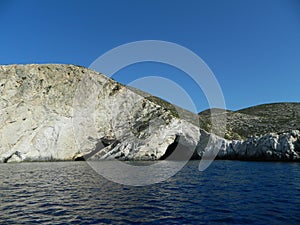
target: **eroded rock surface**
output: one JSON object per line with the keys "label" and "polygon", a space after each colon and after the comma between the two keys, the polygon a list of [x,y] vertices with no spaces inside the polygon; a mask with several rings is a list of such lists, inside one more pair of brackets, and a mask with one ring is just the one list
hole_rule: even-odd
{"label": "eroded rock surface", "polygon": [[107,159],[116,158],[124,160],[155,160],[163,158],[169,146],[180,140],[179,144],[192,154],[199,140],[200,134],[199,128],[184,119],[179,117],[175,110],[171,110],[151,100],[151,96],[143,96],[108,78],[103,75],[85,68],[71,65],[12,65],[0,67],[0,162],[40,161],[86,159]]}
{"label": "eroded rock surface", "polygon": [[[272,133],[264,135],[257,137],[253,137],[249,138],[244,141],[240,140],[228,140],[219,137],[215,135],[210,134],[202,130],[200,143],[203,142],[206,146],[209,137],[213,136],[212,140],[207,146],[212,150],[216,147],[215,151],[219,151],[216,159],[244,160],[274,161],[300,161],[300,130],[294,130],[290,132],[278,134],[279,133]],[[198,150],[200,157],[203,153],[203,147],[199,143]],[[215,147],[214,143],[218,143]]]}
{"label": "eroded rock surface", "polygon": [[[162,100],[136,89],[127,87],[112,80],[101,74],[82,67],[70,65],[50,65],[18,65],[0,66],[0,162],[44,161],[59,160],[89,160],[114,159],[127,160],[190,159],[200,159],[211,152],[216,153],[218,159],[261,160],[300,161],[300,135],[298,129],[288,132],[272,132],[242,140],[240,135],[236,136],[241,140],[228,140],[199,129],[198,116],[185,110],[177,108]],[[238,125],[246,131],[252,127],[253,118],[243,116],[243,123]],[[298,105],[294,103],[292,113],[297,118]],[[269,114],[274,108],[278,109],[279,105],[273,106],[268,104]],[[250,108],[246,112],[250,115],[259,113]],[[297,126],[297,119],[287,123],[292,123],[293,127]],[[261,115],[266,107],[259,107]],[[229,125],[235,123],[230,116]],[[281,125],[277,121],[276,129]],[[292,126],[286,125],[285,130]],[[269,128],[269,124],[262,126]]]}

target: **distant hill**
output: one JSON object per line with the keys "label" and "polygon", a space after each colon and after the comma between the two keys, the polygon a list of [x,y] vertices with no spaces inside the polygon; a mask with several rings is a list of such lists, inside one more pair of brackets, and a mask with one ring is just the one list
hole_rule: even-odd
{"label": "distant hill", "polygon": [[271,104],[265,104],[251,107],[243,109],[236,111],[231,111],[222,109],[218,109],[206,110],[200,113],[199,112],[200,127],[209,132],[211,131],[211,116],[217,118],[221,118],[222,115],[226,114],[227,120],[225,139],[245,139],[251,136],[258,136],[274,132],[281,133],[296,129],[300,130],[300,103],[273,103]]}

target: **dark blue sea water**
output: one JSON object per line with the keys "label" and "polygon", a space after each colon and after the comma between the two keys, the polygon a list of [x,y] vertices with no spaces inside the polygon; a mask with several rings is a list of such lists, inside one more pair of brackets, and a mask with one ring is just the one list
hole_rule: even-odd
{"label": "dark blue sea water", "polygon": [[9,164],[0,164],[0,224],[104,224],[242,224],[300,224],[300,163],[294,163],[219,161],[214,161],[210,167],[204,172],[198,172],[198,161],[191,161],[179,173],[165,182],[143,187],[134,187],[121,185],[108,181],[97,174],[84,162],[60,162]]}

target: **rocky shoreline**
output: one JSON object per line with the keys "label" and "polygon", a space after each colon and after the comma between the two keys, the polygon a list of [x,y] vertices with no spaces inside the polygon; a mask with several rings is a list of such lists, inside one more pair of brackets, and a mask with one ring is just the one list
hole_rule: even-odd
{"label": "rocky shoreline", "polygon": [[[294,131],[279,134],[273,133],[268,134],[257,137],[252,137],[245,140],[228,140],[219,137],[215,135],[212,135],[204,131],[201,132],[201,138],[213,136],[214,142],[221,143],[221,147],[216,158],[222,160],[235,160],[258,161],[300,161],[300,130],[292,130]],[[198,159],[201,159],[203,148],[199,147],[197,150],[200,155]],[[214,148],[213,144],[208,145],[212,148]]]}
{"label": "rocky shoreline", "polygon": [[98,73],[82,67],[71,65],[48,64],[46,65],[14,65],[0,66],[0,162],[47,161],[76,160],[108,160],[112,159],[127,160],[177,160],[200,159],[210,152],[218,152],[216,159],[278,161],[300,161],[300,133],[298,129],[283,133],[272,133],[243,140],[227,140],[200,129],[198,125],[198,115],[179,109],[164,101],[141,91],[129,88]]}

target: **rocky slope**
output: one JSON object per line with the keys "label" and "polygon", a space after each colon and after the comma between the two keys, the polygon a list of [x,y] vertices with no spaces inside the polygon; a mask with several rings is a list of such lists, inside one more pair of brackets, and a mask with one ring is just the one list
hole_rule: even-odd
{"label": "rocky slope", "polygon": [[[103,75],[85,68],[71,65],[47,65],[20,65],[0,66],[0,162],[40,161],[63,160],[90,160],[109,159],[130,160],[148,160],[171,159],[187,160],[191,157],[195,159],[213,159],[216,153],[218,159],[262,160],[300,161],[300,137],[298,129],[299,119],[298,114],[300,104],[275,104],[254,107],[238,111],[212,110],[212,116],[209,110],[196,115],[186,110],[174,106],[158,98],[136,89],[127,87],[110,79]],[[218,136],[218,129],[214,130],[214,134],[209,134],[211,116],[218,120],[223,114],[227,115],[228,121],[226,134],[224,138]]]}
{"label": "rocky slope", "polygon": [[[202,133],[202,139],[205,140],[207,135],[213,139],[218,143],[222,143],[222,146],[216,158],[223,159],[256,160],[267,160],[290,161],[300,161],[300,137],[299,133],[300,121],[300,103],[275,103],[273,104],[267,104],[251,107],[237,111],[233,111],[218,109],[207,110],[199,113],[201,127],[205,129]],[[210,135],[211,117],[219,118],[225,114],[227,119],[225,138],[221,138],[215,135]],[[209,144],[211,148],[215,148],[213,143]]]}
{"label": "rocky slope", "polygon": [[[108,159],[117,158],[123,160],[155,160],[168,157],[175,149],[177,157],[189,157],[194,153],[194,149],[199,140],[200,134],[199,128],[178,115],[174,107],[152,96],[142,95],[100,74],[82,67],[70,65],[12,65],[0,67],[0,162],[38,161],[61,160],[94,159]],[[181,148],[174,148],[181,145]]]}
{"label": "rocky slope", "polygon": [[210,116],[218,118],[225,113],[227,118],[227,129],[226,133],[225,138],[230,139],[237,139],[242,140],[248,138],[252,136],[259,136],[264,135],[270,133],[282,133],[300,129],[300,103],[274,103],[272,104],[266,104],[255,106],[240,110],[236,111],[222,110],[218,109],[202,111],[199,115],[200,119],[202,128],[209,132],[210,130]]}

